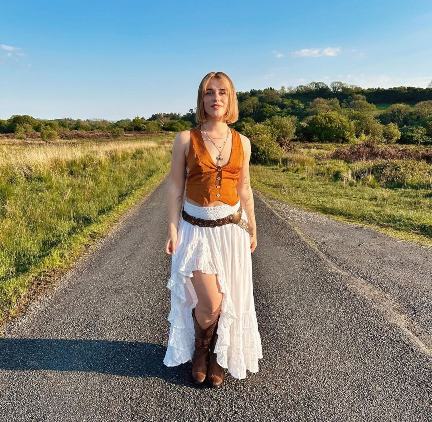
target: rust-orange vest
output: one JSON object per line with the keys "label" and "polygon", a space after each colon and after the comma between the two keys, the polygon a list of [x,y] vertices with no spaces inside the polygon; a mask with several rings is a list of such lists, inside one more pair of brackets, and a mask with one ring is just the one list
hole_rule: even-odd
{"label": "rust-orange vest", "polygon": [[189,170],[186,182],[186,197],[204,206],[214,201],[221,201],[230,205],[234,205],[238,202],[239,198],[237,191],[237,187],[240,171],[243,165],[243,158],[244,154],[240,134],[235,130],[230,128],[232,135],[232,148],[229,160],[224,166],[216,166],[204,144],[201,132],[198,128],[190,129],[190,144],[187,159],[187,166]]}

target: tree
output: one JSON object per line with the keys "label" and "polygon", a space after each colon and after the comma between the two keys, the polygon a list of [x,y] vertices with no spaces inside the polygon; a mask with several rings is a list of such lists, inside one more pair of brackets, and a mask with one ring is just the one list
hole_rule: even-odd
{"label": "tree", "polygon": [[354,125],[346,116],[334,111],[326,112],[311,116],[305,119],[305,126],[303,130],[305,135],[310,137],[314,140],[329,142],[335,141],[338,142],[350,142],[354,137]]}
{"label": "tree", "polygon": [[295,138],[296,126],[297,121],[296,117],[292,116],[288,117],[274,116],[263,123],[270,128],[271,133],[273,137],[284,150],[286,150],[290,141]]}
{"label": "tree", "polygon": [[248,124],[244,125],[243,133],[251,140],[251,163],[268,164],[279,162],[283,156],[283,151],[275,140],[269,126],[261,123],[257,123],[253,124]]}
{"label": "tree", "polygon": [[309,114],[317,114],[330,111],[335,111],[340,112],[341,110],[340,104],[338,98],[326,99],[318,97],[313,100],[310,104],[308,110]]}
{"label": "tree", "polygon": [[425,128],[421,126],[405,126],[401,128],[401,137],[400,139],[401,143],[406,143],[410,144],[413,143],[420,144],[429,142],[430,140],[427,135],[427,132]]}
{"label": "tree", "polygon": [[38,123],[36,119],[31,116],[27,115],[13,115],[12,117],[8,119],[8,131],[11,132],[15,132],[17,126],[27,124],[31,126],[32,128],[36,129],[36,127]]}
{"label": "tree", "polygon": [[137,116],[133,119],[132,120],[131,124],[132,126],[132,130],[137,131],[141,131],[145,130],[146,125],[146,121],[144,117],[141,117]]}
{"label": "tree", "polygon": [[259,101],[258,97],[252,96],[239,103],[239,114],[241,118],[246,117],[253,117],[260,104]]}
{"label": "tree", "polygon": [[360,94],[354,94],[345,102],[345,106],[348,107],[353,110],[356,111],[364,113],[372,113],[376,110],[376,106],[373,104],[368,103],[365,96]]}
{"label": "tree", "polygon": [[401,103],[397,103],[390,106],[383,112],[379,116],[380,121],[385,124],[390,123],[395,123],[400,127],[409,123],[410,114],[412,109],[409,105]]}
{"label": "tree", "polygon": [[388,143],[394,143],[398,141],[401,137],[401,133],[398,127],[395,123],[389,123],[389,124],[383,126],[383,136],[384,140]]}
{"label": "tree", "polygon": [[58,134],[52,127],[48,126],[44,126],[41,130],[41,138],[46,142],[52,141],[57,139],[58,138]]}
{"label": "tree", "polygon": [[364,140],[364,138],[378,142],[383,141],[383,125],[376,120],[374,116],[368,113],[350,110],[348,114],[354,124],[355,133],[356,137]]}

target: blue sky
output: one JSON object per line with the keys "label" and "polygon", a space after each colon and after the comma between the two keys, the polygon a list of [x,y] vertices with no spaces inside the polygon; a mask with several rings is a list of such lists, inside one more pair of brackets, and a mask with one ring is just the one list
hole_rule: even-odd
{"label": "blue sky", "polygon": [[313,81],[331,82],[337,80],[366,87],[417,86],[425,88],[432,79],[432,4],[431,0],[293,1],[186,1],[80,1],[10,0],[0,2],[0,118],[7,118],[14,114],[28,114],[41,118],[106,118],[112,120],[142,116],[147,117],[156,112],[186,112],[195,106],[197,87],[202,77],[210,70],[223,70],[231,76],[238,91],[270,87],[295,86]]}

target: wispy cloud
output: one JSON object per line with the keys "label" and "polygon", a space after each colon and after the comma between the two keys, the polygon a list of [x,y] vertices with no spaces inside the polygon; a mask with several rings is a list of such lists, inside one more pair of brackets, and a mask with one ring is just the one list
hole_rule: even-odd
{"label": "wispy cloud", "polygon": [[0,48],[1,52],[5,52],[3,54],[7,56],[7,57],[22,56],[24,55],[21,49],[21,48],[18,47],[0,43]]}
{"label": "wispy cloud", "polygon": [[273,50],[272,52],[275,58],[276,57],[278,59],[282,58],[286,55],[281,52],[276,50]]}
{"label": "wispy cloud", "polygon": [[308,48],[302,49],[292,52],[292,55],[296,57],[334,57],[340,54],[342,48],[338,47],[327,47],[325,48]]}

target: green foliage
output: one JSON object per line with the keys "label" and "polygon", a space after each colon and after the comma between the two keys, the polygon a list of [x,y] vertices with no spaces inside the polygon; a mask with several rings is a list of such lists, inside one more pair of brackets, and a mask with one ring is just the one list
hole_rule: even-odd
{"label": "green foliage", "polygon": [[340,142],[348,142],[353,140],[354,136],[354,125],[347,117],[338,112],[330,111],[311,116],[305,119],[303,130],[303,134],[313,140],[317,140],[325,142],[329,142],[333,141]]}
{"label": "green foliage", "polygon": [[386,125],[384,125],[383,130],[383,140],[387,143],[396,143],[401,137],[401,133],[398,127],[395,123],[389,123]]}
{"label": "green foliage", "polygon": [[[156,175],[164,176],[169,162],[169,153],[165,150],[152,150],[137,148],[133,150],[112,150],[105,155],[86,154],[78,158],[66,160],[57,159],[53,162],[17,165],[2,162],[0,167],[0,316],[19,296],[20,292],[11,281],[28,272],[37,265],[57,247],[67,247],[72,236],[82,234],[91,224],[99,221],[101,216],[106,214],[137,189],[145,185]],[[146,152],[141,155],[136,153],[141,149]]]}
{"label": "green foliage", "polygon": [[264,122],[270,129],[272,136],[283,149],[287,149],[289,142],[295,138],[297,118],[293,116],[290,117],[274,116]]}
{"label": "green foliage", "polygon": [[341,110],[340,104],[338,99],[336,98],[329,99],[319,98],[315,98],[310,104],[308,110],[309,114],[314,115],[321,113],[332,111],[340,112]]}
{"label": "green foliage", "polygon": [[349,107],[351,110],[362,113],[366,114],[367,113],[372,113],[376,111],[377,109],[375,105],[368,102],[367,101],[365,96],[360,94],[355,94],[347,100],[344,104],[345,107]]}
{"label": "green foliage", "polygon": [[350,111],[348,114],[350,118],[354,124],[355,135],[358,139],[367,140],[372,140],[376,142],[379,142],[383,140],[383,125],[375,119],[373,115],[368,113],[357,111]]}
{"label": "green foliage", "polygon": [[161,124],[158,121],[154,120],[147,120],[145,124],[145,131],[153,133],[158,132],[162,130]]}
{"label": "green foliage", "polygon": [[7,120],[1,120],[0,118],[0,133],[7,133],[8,131],[8,124]]}
{"label": "green foliage", "polygon": [[406,104],[393,104],[380,114],[379,117],[380,121],[385,124],[391,123],[395,123],[400,127],[404,125],[409,124],[410,116],[412,108]]}
{"label": "green foliage", "polygon": [[22,123],[15,126],[14,134],[17,139],[25,139],[31,135],[35,132],[32,126],[28,123]]}
{"label": "green foliage", "polygon": [[269,126],[261,123],[257,123],[253,124],[248,124],[244,126],[243,131],[244,135],[250,139],[251,143],[251,163],[270,164],[279,162],[283,156],[283,151],[276,141]]}
{"label": "green foliage", "polygon": [[131,124],[132,130],[141,131],[145,130],[146,128],[146,122],[144,118],[142,117],[137,116],[132,120]]}
{"label": "green foliage", "polygon": [[110,129],[110,133],[112,137],[117,138],[124,136],[124,128],[116,125]]}
{"label": "green foliage", "polygon": [[382,186],[390,188],[412,188],[417,189],[424,188],[428,189],[432,188],[432,166],[423,161],[405,160],[383,160],[385,161],[372,163],[371,172],[379,183]]}
{"label": "green foliage", "polygon": [[185,130],[190,129],[192,126],[191,122],[182,120],[171,120],[164,124],[163,129],[169,131],[179,132]]}
{"label": "green foliage", "polygon": [[410,144],[419,144],[426,143],[430,141],[430,139],[427,135],[427,129],[421,126],[403,126],[401,129],[401,133],[400,142]]}
{"label": "green foliage", "polygon": [[41,130],[41,138],[46,142],[54,141],[54,140],[58,139],[58,135],[57,131],[50,126],[44,126]]}
{"label": "green foliage", "polygon": [[15,115],[10,118],[7,120],[8,131],[15,134],[18,126],[28,125],[31,127],[36,129],[38,122],[36,119],[31,116],[27,115]]}

